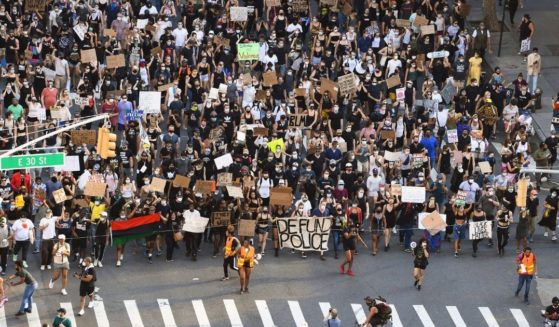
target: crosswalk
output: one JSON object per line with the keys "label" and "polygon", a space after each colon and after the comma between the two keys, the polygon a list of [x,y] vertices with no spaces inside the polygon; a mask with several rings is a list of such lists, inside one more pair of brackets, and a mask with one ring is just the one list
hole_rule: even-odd
{"label": "crosswalk", "polygon": [[[66,309],[68,319],[72,321],[72,326],[96,326],[101,327],[129,325],[135,327],[152,326],[156,325],[167,327],[189,326],[212,327],[223,326],[242,327],[261,326],[265,327],[294,326],[298,327],[321,326],[323,320],[317,317],[325,317],[333,306],[328,302],[318,302],[314,304],[302,303],[296,300],[277,300],[286,306],[280,313],[271,310],[272,303],[277,306],[278,301],[256,300],[249,300],[238,303],[233,299],[217,299],[222,308],[216,308],[216,302],[205,305],[204,300],[196,299],[187,301],[187,308],[181,303],[159,298],[154,303],[148,302],[137,303],[134,299],[112,302],[108,308],[119,312],[118,316],[110,321],[106,310],[107,306],[103,301],[96,301],[93,307],[94,316],[89,311],[87,320],[73,315],[77,305],[70,302],[59,303],[60,307]],[[464,319],[473,319],[471,312],[463,317],[457,306],[446,306],[443,310],[446,315],[446,321],[440,321],[440,311],[436,321],[426,306],[419,304],[409,307],[390,304],[392,311],[392,327],[410,327],[422,326],[426,327],[443,326],[454,326],[458,327],[473,326],[486,326],[491,327],[508,326],[529,327],[530,325],[522,309],[514,308],[507,309],[505,313],[511,316],[497,318],[489,307],[477,307],[479,318],[475,323]],[[350,303],[344,306],[337,306],[341,318],[349,327],[353,322],[360,323],[365,322],[368,311],[364,305],[356,303]],[[26,326],[35,327],[40,327],[42,322],[39,317],[40,305],[34,304],[31,314],[26,315]],[[0,327],[22,326],[22,320],[18,320],[16,324],[12,324],[13,320],[7,319],[5,307],[0,307]],[[215,318],[216,311],[224,312],[219,321],[210,322],[210,317]],[[245,313],[241,314],[238,308],[252,311],[255,319],[251,319]],[[403,324],[399,312],[405,314],[407,320]],[[184,310],[191,310],[194,314],[184,314]],[[311,307],[315,307],[313,312],[309,312]],[[409,314],[415,315],[410,319]],[[431,308],[437,310],[443,308]]]}

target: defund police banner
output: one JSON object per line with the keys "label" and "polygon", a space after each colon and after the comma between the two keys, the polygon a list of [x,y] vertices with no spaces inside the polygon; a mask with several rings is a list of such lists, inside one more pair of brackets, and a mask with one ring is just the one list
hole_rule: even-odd
{"label": "defund police banner", "polygon": [[330,218],[312,217],[293,217],[291,218],[278,218],[277,223],[281,248],[285,247],[303,251],[328,251],[328,242],[332,221]]}

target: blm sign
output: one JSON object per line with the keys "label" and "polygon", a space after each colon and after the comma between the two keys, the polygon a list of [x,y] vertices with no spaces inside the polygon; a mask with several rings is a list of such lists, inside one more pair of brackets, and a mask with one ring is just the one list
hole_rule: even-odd
{"label": "blm sign", "polygon": [[278,218],[277,223],[281,248],[285,247],[297,250],[306,251],[328,251],[328,242],[332,221],[330,218],[312,217],[293,217],[291,218]]}

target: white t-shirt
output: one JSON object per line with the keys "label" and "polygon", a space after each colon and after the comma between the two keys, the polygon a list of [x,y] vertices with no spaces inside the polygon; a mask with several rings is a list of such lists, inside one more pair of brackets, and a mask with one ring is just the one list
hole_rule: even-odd
{"label": "white t-shirt", "polygon": [[188,33],[187,29],[183,28],[179,29],[180,28],[175,28],[172,33],[172,34],[175,38],[175,43],[177,47],[181,47],[184,46],[186,38],[187,38],[188,34]]}
{"label": "white t-shirt", "polygon": [[30,220],[26,218],[21,218],[14,222],[12,226],[12,232],[14,233],[14,237],[16,241],[25,241],[29,240],[30,234],[31,229],[34,228],[33,222]]}
{"label": "white t-shirt", "polygon": [[44,240],[48,240],[53,239],[56,235],[55,224],[57,217],[53,216],[49,218],[45,217],[40,220],[40,225],[38,226],[42,227],[47,226],[46,228],[42,230],[42,239]]}

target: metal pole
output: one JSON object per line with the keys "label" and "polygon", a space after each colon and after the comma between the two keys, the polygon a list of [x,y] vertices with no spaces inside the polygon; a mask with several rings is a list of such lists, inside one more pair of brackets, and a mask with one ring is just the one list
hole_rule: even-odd
{"label": "metal pole", "polygon": [[559,170],[550,169],[546,169],[528,168],[521,168],[520,171],[520,173],[536,173],[555,174],[559,174]]}
{"label": "metal pole", "polygon": [[101,115],[81,121],[79,122],[54,131],[33,140],[19,146],[4,153],[0,154],[0,158],[9,156],[17,152],[26,148],[31,145],[53,136],[80,126],[88,124],[97,121],[110,118],[108,114],[101,114]]}
{"label": "metal pole", "polygon": [[502,56],[501,55],[501,51],[503,34],[504,26],[505,14],[508,3],[509,0],[505,0],[505,2],[503,6],[502,17],[500,27],[500,33],[498,51],[498,57]]}

